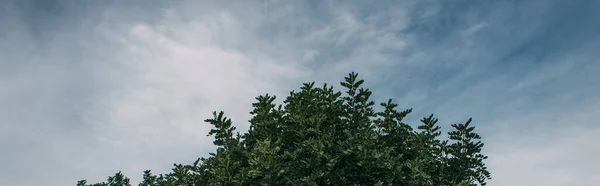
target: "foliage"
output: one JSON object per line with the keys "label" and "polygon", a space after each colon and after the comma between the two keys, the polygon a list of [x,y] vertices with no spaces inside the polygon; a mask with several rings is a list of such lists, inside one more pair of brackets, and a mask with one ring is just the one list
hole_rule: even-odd
{"label": "foliage", "polygon": [[[291,91],[281,106],[274,103],[276,98],[268,94],[256,97],[257,102],[253,104],[252,117],[249,131],[243,134],[234,135],[235,128],[223,112],[213,112],[213,118],[204,121],[215,127],[207,134],[215,137],[214,144],[219,148],[207,158],[201,158],[190,165],[175,164],[172,173],[161,175],[153,175],[149,170],[145,171],[140,186],[193,185],[201,186],[218,185],[413,185],[417,186],[440,185],[485,185],[486,179],[492,179],[483,161],[488,157],[480,153],[483,146],[481,138],[474,130],[470,118],[464,123],[452,124],[453,131],[448,132],[448,139],[444,140],[439,139],[441,135],[440,127],[433,115],[423,118],[416,130],[402,121],[413,109],[398,111],[397,106],[391,99],[380,104],[382,111],[376,112],[374,108],[375,103],[370,100],[371,91],[360,86],[365,82],[355,73],[350,73],[340,85],[345,89],[344,93],[334,90],[332,86],[315,87],[314,82],[303,84],[299,92]],[[85,180],[79,181],[77,186],[130,186],[129,179],[120,172],[108,178],[107,182],[87,185]]]}

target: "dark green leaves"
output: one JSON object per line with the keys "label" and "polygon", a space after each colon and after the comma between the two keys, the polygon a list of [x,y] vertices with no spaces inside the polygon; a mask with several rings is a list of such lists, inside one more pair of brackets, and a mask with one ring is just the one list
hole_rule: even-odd
{"label": "dark green leaves", "polygon": [[218,115],[216,112],[213,112],[213,118],[211,119],[207,119],[204,121],[214,126],[215,128],[210,130],[207,136],[215,135],[215,139],[214,144],[221,147],[225,147],[234,140],[233,135],[235,128],[232,124],[231,120],[226,117],[224,117],[224,114],[222,110]]}
{"label": "dark green leaves", "polygon": [[[275,104],[276,97],[268,94],[256,97],[251,115],[249,132],[234,136],[235,128],[223,112],[213,112],[213,118],[204,120],[214,127],[207,135],[214,136],[213,144],[219,147],[206,158],[201,158],[190,165],[175,164],[170,174],[153,175],[149,170],[144,172],[140,186],[192,185],[414,185],[418,186],[441,185],[484,185],[490,174],[483,161],[488,157],[480,153],[483,146],[480,136],[475,132],[470,119],[465,124],[451,124],[454,130],[449,132],[447,140],[440,140],[441,128],[438,124],[438,119],[431,115],[422,119],[415,129],[402,121],[413,109],[398,111],[398,105],[391,100],[380,104],[380,112],[375,112],[374,103],[371,99],[372,91],[362,87],[365,81],[359,78],[357,73],[352,72],[341,83],[345,94],[325,84],[321,87],[312,82],[303,84],[298,92],[292,91],[285,99],[282,106]],[[107,183],[93,184],[98,186],[129,185],[129,179],[119,172],[109,178]],[[77,185],[86,186],[86,180],[81,180]]]}
{"label": "dark green leaves", "polygon": [[88,185],[86,185],[87,181],[86,180],[82,180],[77,183],[77,186],[131,186],[130,181],[130,179],[128,178],[119,171],[118,173],[117,173],[113,176],[109,176],[109,178],[107,180],[108,182],[97,183]]}
{"label": "dark green leaves", "polygon": [[485,165],[483,161],[488,157],[480,153],[484,145],[480,140],[481,138],[478,134],[473,132],[476,127],[470,126],[472,119],[470,118],[463,124],[452,124],[454,131],[449,132],[448,134],[453,143],[448,146],[448,152],[453,155],[448,161],[451,170],[455,171],[454,175],[447,178],[456,183],[467,180],[468,185],[475,185],[472,183],[477,182],[485,186],[485,180],[491,179],[490,173]]}

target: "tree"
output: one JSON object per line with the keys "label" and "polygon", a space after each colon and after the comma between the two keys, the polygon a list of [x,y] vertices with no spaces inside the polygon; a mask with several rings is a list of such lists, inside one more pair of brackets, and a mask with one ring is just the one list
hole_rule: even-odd
{"label": "tree", "polygon": [[[364,80],[358,78],[358,73],[350,73],[340,85],[345,89],[343,93],[326,84],[321,87],[316,87],[314,82],[304,83],[298,92],[292,90],[281,105],[274,104],[276,97],[268,94],[256,97],[257,102],[253,104],[252,116],[249,130],[243,134],[236,133],[231,120],[224,116],[223,112],[214,112],[213,117],[204,121],[214,126],[208,135],[213,137],[217,150],[206,158],[200,158],[190,165],[175,164],[171,173],[158,175],[153,175],[150,170],[144,172],[141,186],[194,185],[200,186],[217,185],[413,185],[417,186],[440,185],[485,185],[487,180],[492,178],[483,161],[488,157],[480,153],[483,147],[480,134],[475,133],[470,118],[465,124],[452,124],[453,131],[448,132],[448,139],[441,140],[441,127],[437,125],[438,119],[431,115],[422,119],[416,130],[402,121],[413,109],[398,111],[396,103],[391,99],[380,104],[381,111],[375,111],[374,102],[370,100],[371,91],[362,87]],[[92,186],[116,185],[121,186],[130,185],[127,177],[120,172],[108,178],[108,183],[97,183]],[[90,186],[83,180],[78,182],[77,186]]]}

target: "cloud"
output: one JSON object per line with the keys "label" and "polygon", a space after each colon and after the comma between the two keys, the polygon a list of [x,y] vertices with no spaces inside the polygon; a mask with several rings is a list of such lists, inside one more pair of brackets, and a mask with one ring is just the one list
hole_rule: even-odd
{"label": "cloud", "polygon": [[[284,64],[274,63],[274,59],[260,58],[231,49],[222,48],[219,40],[213,38],[220,29],[233,33],[241,30],[236,22],[226,10],[185,22],[177,21],[185,17],[172,9],[144,12],[138,12],[146,15],[159,14],[150,22],[125,15],[115,15],[116,5],[86,16],[98,20],[97,25],[82,23],[82,27],[68,24],[51,29],[63,30],[68,33],[44,33],[32,38],[34,28],[20,25],[28,25],[23,15],[31,11],[12,13],[2,25],[18,31],[6,34],[7,44],[1,47],[10,48],[9,44],[20,48],[3,56],[2,65],[8,65],[12,72],[3,73],[2,105],[9,105],[2,107],[2,144],[9,149],[4,156],[2,174],[14,185],[35,185],[40,184],[61,185],[70,184],[79,179],[90,178],[90,181],[100,181],[119,169],[132,176],[134,181],[139,180],[140,170],[152,169],[158,172],[167,172],[174,161],[180,163],[190,163],[195,157],[203,156],[212,149],[212,140],[206,136],[209,126],[202,121],[210,116],[212,110],[225,110],[238,124],[243,131],[253,97],[268,92],[277,91],[285,79],[301,77],[304,72],[292,63]],[[74,5],[66,3],[57,6],[69,7]],[[38,168],[35,164],[48,168]],[[33,181],[27,177],[37,177]],[[57,19],[65,15],[56,15]],[[63,14],[80,14],[67,12]]]}
{"label": "cloud", "polygon": [[[533,128],[529,127],[523,127],[519,130],[506,127],[499,127],[498,133],[489,139],[495,143],[488,147],[491,157],[487,163],[496,177],[489,183],[495,185],[592,185],[599,181],[597,176],[600,172],[596,169],[600,164],[593,160],[600,150],[593,142],[599,140],[600,127],[587,125],[600,113],[600,102],[596,100],[578,109],[573,109],[574,113],[564,112],[569,114],[564,115],[560,114],[550,116],[546,113],[536,112],[530,116],[507,119],[503,123],[522,124],[520,125],[533,124],[544,125]],[[510,124],[511,128],[517,127]]]}
{"label": "cloud", "polygon": [[336,85],[348,71],[357,71],[367,82],[378,102],[393,97],[403,107],[416,109],[408,119],[415,122],[433,112],[446,124],[463,121],[472,116],[478,129],[483,135],[493,179],[489,185],[592,185],[597,182],[593,155],[600,152],[590,141],[597,141],[600,130],[592,121],[600,109],[598,104],[600,88],[594,80],[600,78],[595,71],[600,68],[595,49],[599,47],[597,14],[592,9],[594,2],[531,1],[514,2],[510,1],[479,2],[407,1],[369,3],[358,1],[252,1],[248,2],[192,1],[169,2],[154,1],[135,4],[130,2],[97,3],[88,1],[6,1],[0,3],[0,86],[0,136],[1,158],[0,178],[10,185],[67,185],[79,180],[100,181],[121,169],[136,182],[145,168],[161,173],[167,172],[173,163],[188,163],[212,150],[212,140],[205,135],[210,127],[201,121],[211,116],[212,110],[224,110],[241,131],[246,131],[251,101],[259,94],[274,93],[281,99],[292,89],[307,81],[327,82]]}

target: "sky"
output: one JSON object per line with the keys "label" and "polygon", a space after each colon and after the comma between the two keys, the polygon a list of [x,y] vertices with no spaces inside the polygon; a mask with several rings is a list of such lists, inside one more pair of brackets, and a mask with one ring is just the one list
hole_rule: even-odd
{"label": "sky", "polygon": [[487,0],[475,1],[416,0],[340,1],[326,0],[169,1],[149,0],[114,1],[70,0],[0,0],[0,180],[7,185],[73,185],[81,179],[99,183],[120,169],[136,183],[140,181],[143,170],[151,169],[156,173],[168,173],[174,163],[188,164],[214,150],[211,137],[206,136],[210,126],[202,121],[210,117],[213,111],[225,111],[241,132],[248,129],[249,113],[254,97],[267,93],[277,95],[280,100],[303,83],[312,81],[337,85],[350,71],[358,72],[378,103],[392,98],[403,108],[414,108],[407,121],[414,123],[433,112],[445,130],[450,124],[466,121],[470,116],[485,144],[484,152],[490,158],[485,162],[492,174],[489,186],[553,185],[593,186],[600,182],[600,144],[600,125],[596,118],[600,113],[600,51],[600,1],[588,0]]}

